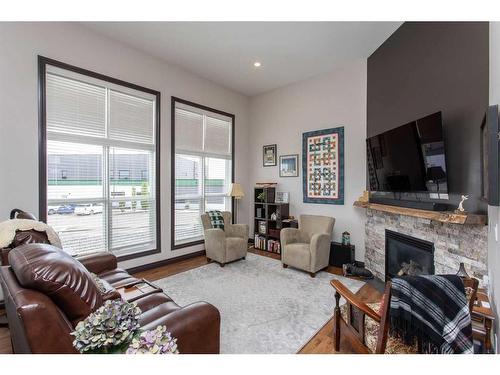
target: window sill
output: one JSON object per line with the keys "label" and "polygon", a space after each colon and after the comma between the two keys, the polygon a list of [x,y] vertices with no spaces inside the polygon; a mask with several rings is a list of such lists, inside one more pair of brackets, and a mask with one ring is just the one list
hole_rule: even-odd
{"label": "window sill", "polygon": [[172,246],[172,249],[173,251],[188,247],[190,247],[196,245],[203,244],[204,242],[204,240],[196,240],[198,241],[194,241],[180,244]]}
{"label": "window sill", "polygon": [[150,250],[134,253],[118,256],[117,257],[117,261],[120,262],[139,258],[143,257],[160,253],[162,251],[159,249],[153,249],[155,250]]}

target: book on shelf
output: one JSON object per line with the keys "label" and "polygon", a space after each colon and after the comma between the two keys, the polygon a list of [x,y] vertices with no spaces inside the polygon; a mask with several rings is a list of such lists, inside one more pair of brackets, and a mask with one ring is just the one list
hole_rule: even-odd
{"label": "book on shelf", "polygon": [[281,253],[281,249],[280,242],[276,240],[270,239],[267,242],[267,250],[275,253],[280,254]]}
{"label": "book on shelf", "polygon": [[257,249],[263,250],[267,250],[266,245],[266,238],[256,233],[254,237],[254,247]]}

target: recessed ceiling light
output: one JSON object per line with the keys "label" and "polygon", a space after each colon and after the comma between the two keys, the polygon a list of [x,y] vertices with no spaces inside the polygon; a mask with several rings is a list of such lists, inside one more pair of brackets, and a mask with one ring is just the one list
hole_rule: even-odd
{"label": "recessed ceiling light", "polygon": [[253,63],[254,67],[258,67],[257,68],[262,66],[261,62],[257,61]]}

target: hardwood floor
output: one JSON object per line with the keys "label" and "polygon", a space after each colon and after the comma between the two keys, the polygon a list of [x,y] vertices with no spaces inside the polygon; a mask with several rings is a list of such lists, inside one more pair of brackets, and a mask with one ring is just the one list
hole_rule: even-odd
{"label": "hardwood floor", "polygon": [[[194,258],[184,260],[160,267],[134,274],[134,276],[147,279],[153,281],[195,268],[207,264],[206,256],[199,256]],[[330,320],[300,349],[299,354],[335,354],[333,347],[333,320]],[[356,293],[365,303],[376,302],[381,299],[381,294],[375,288],[368,284],[366,284]],[[9,330],[2,327],[0,330],[0,354],[12,353],[12,347],[11,349]],[[341,351],[338,353],[353,353],[349,340],[341,338]],[[279,260],[279,255],[250,248],[249,252]],[[341,275],[343,271],[339,268],[329,266],[326,271],[333,274]]]}

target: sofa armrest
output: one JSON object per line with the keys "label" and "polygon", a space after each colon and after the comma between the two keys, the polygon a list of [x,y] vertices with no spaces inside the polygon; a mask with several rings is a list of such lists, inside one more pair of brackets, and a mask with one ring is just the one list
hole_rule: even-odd
{"label": "sofa armrest", "polygon": [[0,248],[0,261],[1,265],[5,266],[9,265],[8,259],[8,255],[11,250],[13,250],[9,247],[3,247],[5,248]]}
{"label": "sofa armrest", "polygon": [[154,329],[159,325],[165,325],[172,335],[177,338],[177,344],[181,354],[218,354],[220,350],[220,314],[217,308],[210,304],[205,302],[197,302],[178,309],[173,312],[142,327],[143,330]]}
{"label": "sofa armrest", "polygon": [[104,272],[113,270],[117,268],[117,260],[116,256],[108,252],[100,252],[92,254],[88,255],[78,256],[75,259],[82,263],[87,269],[89,271],[98,275]]}
{"label": "sofa armrest", "polygon": [[234,224],[230,225],[226,225],[225,228],[228,237],[237,237],[242,238],[248,240],[249,232],[249,226],[246,224]]}
{"label": "sofa armrest", "polygon": [[213,229],[208,229],[204,231],[204,237],[206,246],[211,247],[221,247],[219,246],[225,247],[225,240],[226,236],[225,232],[221,229],[217,228],[211,228]]}
{"label": "sofa armrest", "polygon": [[301,238],[300,230],[296,228],[283,228],[280,232],[280,240],[282,249],[287,245],[292,243],[296,243],[299,242],[300,236]]}
{"label": "sofa armrest", "polygon": [[310,248],[311,254],[311,266],[314,272],[327,266],[328,266],[329,260],[330,249],[331,235],[323,233],[316,233],[311,236]]}

